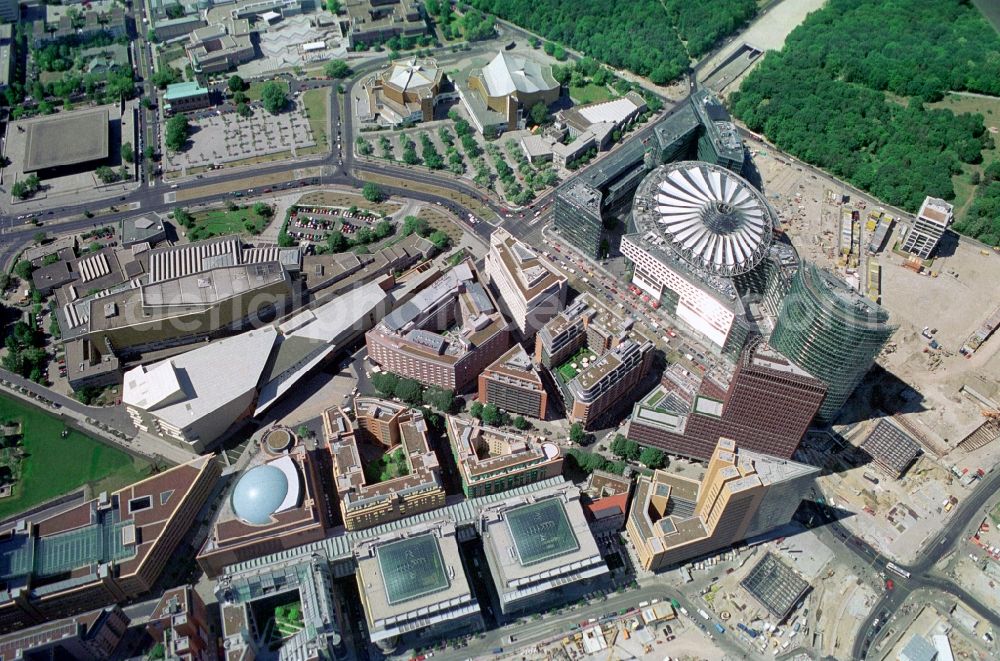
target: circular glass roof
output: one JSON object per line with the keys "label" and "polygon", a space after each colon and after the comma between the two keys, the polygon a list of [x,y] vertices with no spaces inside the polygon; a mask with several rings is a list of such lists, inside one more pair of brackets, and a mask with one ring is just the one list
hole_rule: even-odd
{"label": "circular glass roof", "polygon": [[245,473],[238,481],[231,496],[232,507],[238,517],[248,523],[255,525],[265,525],[271,523],[271,515],[278,511],[289,492],[289,482],[284,472],[275,466],[266,464],[256,467]]}
{"label": "circular glass roof", "polygon": [[731,276],[749,271],[757,265],[767,251],[772,239],[773,219],[771,211],[762,197],[747,181],[725,168],[701,162],[681,162],[658,168],[650,174],[643,186],[651,202],[651,209],[657,225],[673,252],[698,269],[720,275]]}

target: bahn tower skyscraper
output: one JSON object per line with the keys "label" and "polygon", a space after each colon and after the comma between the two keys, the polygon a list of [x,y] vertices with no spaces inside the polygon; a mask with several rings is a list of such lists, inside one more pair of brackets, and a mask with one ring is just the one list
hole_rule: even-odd
{"label": "bahn tower skyscraper", "polygon": [[895,330],[885,309],[862,296],[837,277],[804,261],[792,280],[789,291],[782,303],[770,341],[770,345],[827,385],[827,394],[817,414],[818,421],[831,421],[871,367],[876,357]]}

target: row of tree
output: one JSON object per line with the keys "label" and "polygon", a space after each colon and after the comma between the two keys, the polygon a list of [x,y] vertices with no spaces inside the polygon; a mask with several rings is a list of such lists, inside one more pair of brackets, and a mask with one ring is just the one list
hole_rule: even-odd
{"label": "row of tree", "polygon": [[384,397],[395,397],[412,406],[427,405],[443,413],[450,413],[455,405],[454,392],[449,389],[445,389],[435,386],[424,386],[419,382],[413,379],[405,378],[390,372],[381,372],[372,375],[371,382],[376,391]]}
{"label": "row of tree", "polygon": [[[915,212],[926,195],[954,199],[953,176],[962,172],[962,164],[980,163],[984,147],[993,146],[981,116],[928,108],[922,101],[939,98],[942,90],[951,87],[983,89],[977,72],[989,69],[1000,86],[1000,36],[983,33],[986,25],[973,7],[935,0],[839,0],[810,15],[789,36],[782,51],[768,54],[731,97],[732,111],[754,132],[759,132],[783,150],[827,170],[890,204]],[[878,39],[857,41],[859,25],[879,25]],[[933,80],[944,65],[954,73],[945,79]],[[888,98],[883,89],[898,95],[910,95],[909,99]]]}
{"label": "row of tree", "polygon": [[45,382],[45,369],[48,357],[44,347],[45,343],[42,335],[34,325],[36,318],[33,314],[30,324],[18,320],[13,326],[10,333],[5,339],[4,344],[6,352],[1,361],[3,368],[39,383]]}
{"label": "row of tree", "polygon": [[513,417],[507,412],[491,403],[483,404],[477,401],[470,406],[470,414],[487,425],[495,427],[513,426],[517,429],[522,431],[530,429],[531,425],[524,416],[520,415]]}
{"label": "row of tree", "polygon": [[589,474],[596,470],[602,470],[620,475],[624,472],[627,464],[623,461],[618,461],[610,460],[597,453],[590,452],[571,447],[566,453],[564,464],[566,468],[572,471],[578,471]]}
{"label": "row of tree", "polygon": [[622,434],[617,434],[610,445],[611,452],[616,456],[629,461],[637,461],[651,469],[663,468],[667,463],[667,455],[662,451],[655,448],[642,446],[635,441],[627,439]]}
{"label": "row of tree", "polygon": [[356,247],[369,245],[393,235],[394,226],[388,220],[381,220],[372,227],[361,226],[349,239],[342,231],[337,230],[329,232],[326,236],[326,243],[323,249],[317,252],[322,253],[340,253]]}

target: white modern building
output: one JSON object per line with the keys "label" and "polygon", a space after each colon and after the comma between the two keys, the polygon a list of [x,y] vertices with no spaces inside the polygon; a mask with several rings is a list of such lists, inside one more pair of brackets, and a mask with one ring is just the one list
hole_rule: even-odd
{"label": "white modern building", "polygon": [[914,221],[903,240],[901,247],[904,251],[909,252],[923,259],[929,258],[949,225],[954,220],[953,206],[941,199],[927,196],[924,200]]}
{"label": "white modern building", "polygon": [[672,314],[690,329],[721,349],[742,340],[733,332],[745,310],[733,278],[751,272],[767,255],[772,241],[775,222],[774,212],[760,193],[745,180],[725,168],[701,162],[677,162],[653,170],[640,185],[633,201],[633,215],[636,231],[623,237],[620,252],[634,264],[633,283],[654,306],[666,305]]}
{"label": "white modern building", "polygon": [[141,365],[125,373],[122,400],[132,421],[138,429],[195,452],[201,452],[237,421],[252,414],[259,381],[266,366],[278,333],[274,327],[268,326],[214,342],[152,365]]}
{"label": "white modern building", "polygon": [[260,415],[311,371],[370,329],[391,310],[392,300],[377,282],[371,282],[349,291],[316,308],[304,310],[286,320],[278,326],[279,333],[272,359],[263,377],[254,415]]}
{"label": "white modern building", "polygon": [[496,288],[507,307],[511,317],[526,338],[532,335],[565,307],[567,291],[567,278],[549,262],[524,243],[519,241],[503,228],[497,228],[490,237],[490,249],[485,260],[485,274],[489,282]]}

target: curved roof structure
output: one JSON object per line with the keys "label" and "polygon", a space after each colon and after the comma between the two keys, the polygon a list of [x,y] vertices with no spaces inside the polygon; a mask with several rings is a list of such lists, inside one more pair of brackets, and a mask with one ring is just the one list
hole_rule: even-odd
{"label": "curved roof structure", "polygon": [[500,51],[482,71],[483,78],[491,97],[505,96],[516,92],[531,93],[554,89],[560,85],[551,76],[551,67],[523,57],[512,55],[504,51]]}
{"label": "curved roof structure", "polygon": [[419,60],[413,58],[409,60],[397,62],[393,64],[386,79],[388,83],[404,91],[410,89],[434,85],[439,78],[439,70],[432,60]]}
{"label": "curved roof structure", "polygon": [[236,515],[245,522],[254,525],[267,525],[273,522],[272,516],[277,513],[295,507],[298,503],[302,489],[302,484],[293,460],[288,455],[274,461],[257,466],[246,472],[238,481],[231,496],[231,504]]}
{"label": "curved roof structure", "polygon": [[730,277],[751,270],[761,261],[770,246],[774,224],[773,212],[761,194],[745,180],[727,169],[707,163],[688,161],[662,166],[653,171],[640,186],[635,203],[644,205],[646,214],[653,216],[658,231],[675,254],[699,271]]}

